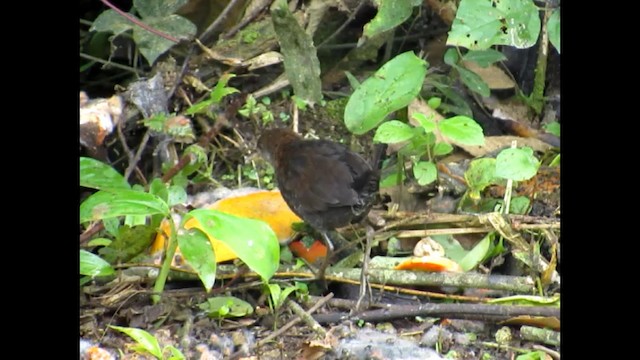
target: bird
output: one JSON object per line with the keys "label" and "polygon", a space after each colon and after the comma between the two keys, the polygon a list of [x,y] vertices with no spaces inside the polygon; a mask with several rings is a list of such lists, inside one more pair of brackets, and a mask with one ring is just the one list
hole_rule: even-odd
{"label": "bird", "polygon": [[275,178],[283,198],[292,211],[321,234],[328,251],[318,277],[323,276],[328,262],[329,255],[335,248],[329,234],[337,228],[361,221],[371,209],[379,189],[380,171],[379,167],[385,148],[384,144],[376,144],[371,163],[342,144],[330,140],[314,139],[305,139],[291,130],[284,128],[275,128],[262,131],[257,146],[263,157],[274,167]]}

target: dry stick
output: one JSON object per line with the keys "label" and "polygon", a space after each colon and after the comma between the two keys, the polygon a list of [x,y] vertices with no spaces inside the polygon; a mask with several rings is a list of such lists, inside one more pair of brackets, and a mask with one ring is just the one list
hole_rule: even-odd
{"label": "dry stick", "polygon": [[101,0],[101,2],[122,16],[136,25],[154,34],[164,38],[175,43],[179,43],[179,40],[173,37],[158,30],[154,29],[140,21],[140,20],[125,12],[121,10],[112,4],[107,0]]}
{"label": "dry stick", "polygon": [[330,41],[347,27],[355,17],[362,7],[366,2],[367,1],[361,0],[357,6],[351,13],[346,21],[335,31],[320,44],[315,48],[319,49],[320,48],[328,42]]}
{"label": "dry stick", "polygon": [[236,5],[236,4],[240,2],[239,0],[231,0],[220,14],[212,24],[200,35],[199,40],[203,43],[207,41],[210,36],[216,31],[217,31],[220,26],[226,18],[230,12]]}
{"label": "dry stick", "polygon": [[370,322],[389,321],[394,319],[421,316],[474,319],[495,320],[503,320],[517,316],[529,316],[560,317],[560,309],[556,307],[530,306],[512,306],[477,304],[440,304],[429,303],[414,306],[408,305],[389,305],[389,308],[368,311],[352,316],[347,313],[319,314],[313,317],[321,324],[340,322],[346,320],[358,321],[361,320]]}
{"label": "dry stick", "polygon": [[265,7],[269,6],[272,2],[272,0],[266,0],[261,4],[253,8],[251,13],[245,15],[243,19],[236,25],[232,27],[229,31],[221,36],[222,39],[228,39],[232,37],[237,32],[246,25],[253,20],[263,11]]}
{"label": "dry stick", "polygon": [[127,71],[132,72],[137,75],[139,75],[139,71],[135,68],[120,64],[104,60],[84,53],[79,53],[80,57],[89,60],[99,63],[103,64],[103,68],[107,66]]}
{"label": "dry stick", "polygon": [[[354,311],[358,313],[361,309],[361,303],[367,293],[367,288],[371,297],[371,289],[367,276],[368,271],[374,232],[373,228],[369,224],[366,227],[366,242],[360,278],[360,282],[359,297],[355,306]],[[371,302],[371,298],[369,300],[369,306]]]}
{"label": "dry stick", "polygon": [[323,338],[325,338],[327,334],[326,330],[319,324],[313,318],[310,313],[308,313],[297,303],[291,300],[287,301],[288,306],[292,311],[292,312],[298,316],[300,320],[304,321],[311,329]]}
{"label": "dry stick", "polygon": [[141,141],[135,156],[131,159],[127,168],[124,175],[125,180],[128,181],[129,177],[133,171],[133,170],[137,165],[142,156],[142,153],[146,145],[150,138],[151,134],[151,130],[149,128],[145,133]]}

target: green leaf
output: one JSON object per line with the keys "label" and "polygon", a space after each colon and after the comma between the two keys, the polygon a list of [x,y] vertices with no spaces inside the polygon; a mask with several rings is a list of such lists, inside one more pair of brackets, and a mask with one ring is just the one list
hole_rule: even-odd
{"label": "green leaf", "polygon": [[381,33],[392,29],[406,21],[413,12],[413,7],[421,4],[421,0],[375,0],[374,2],[378,8],[376,15],[369,23],[364,26],[363,36],[367,38],[371,38]]}
{"label": "green leaf", "polygon": [[456,66],[456,70],[459,72],[462,82],[471,90],[479,94],[484,97],[490,96],[490,88],[479,75],[472,71],[460,66]]}
{"label": "green leaf", "polygon": [[524,196],[517,196],[519,197],[514,197],[511,199],[509,212],[512,214],[526,215],[529,209],[530,203],[530,201],[528,197]]}
{"label": "green leaf", "polygon": [[271,11],[273,26],[279,42],[286,74],[296,96],[312,104],[319,103],[322,99],[322,93],[320,75],[320,64],[317,56],[317,52],[310,35],[302,28],[289,9],[286,1],[282,0],[276,0],[271,7]]}
{"label": "green leaf", "polygon": [[436,180],[437,176],[437,169],[434,163],[426,161],[422,161],[414,164],[413,169],[414,176],[417,180],[420,185],[423,186],[428,184]]}
{"label": "green leaf", "polygon": [[351,72],[347,71],[345,71],[345,74],[349,83],[353,90],[357,89],[360,85],[360,83],[357,79]]}
{"label": "green leaf", "polygon": [[427,103],[430,108],[435,110],[436,109],[441,105],[442,101],[442,99],[438,97],[432,97],[427,100]]}
{"label": "green leaf", "polygon": [[253,307],[247,302],[238,298],[230,296],[221,296],[207,299],[207,301],[198,305],[199,308],[207,312],[209,317],[213,318],[228,317],[241,317],[249,315],[253,313]]}
{"label": "green leaf", "polygon": [[433,119],[434,118],[433,114],[428,117],[425,115],[420,113],[416,113],[411,117],[417,121],[418,121],[426,133],[434,132],[436,128],[436,124]]}
{"label": "green leaf", "polygon": [[187,199],[187,194],[184,188],[180,186],[173,185],[168,188],[168,201],[167,201],[169,206],[172,206],[186,203]]}
{"label": "green leaf", "polygon": [[185,221],[192,217],[197,219],[204,231],[210,236],[226,244],[240,259],[265,280],[271,278],[279,266],[279,243],[275,234],[269,225],[262,221],[238,217],[217,211],[204,209],[197,209],[188,213],[184,220]]}
{"label": "green leaf", "polygon": [[197,273],[207,292],[211,290],[215,282],[216,268],[216,264],[215,255],[210,241],[203,232],[195,229],[191,229],[185,234],[178,234],[177,238],[180,249],[185,259],[193,268]]}
{"label": "green leaf", "polygon": [[400,179],[398,184],[398,174],[397,172],[389,175],[384,178],[380,181],[380,188],[390,187],[395,186],[399,184],[402,184],[406,177],[405,176],[404,172],[400,172]]}
{"label": "green leaf", "polygon": [[456,116],[441,121],[438,125],[442,135],[452,140],[452,141],[467,145],[484,145],[484,137],[482,129],[474,120],[466,116]]}
{"label": "green leaf", "polygon": [[124,32],[133,28],[133,24],[122,16],[113,10],[109,9],[101,13],[94,21],[91,27],[90,26],[90,31],[107,32],[113,32],[116,36]]}
{"label": "green leaf", "polygon": [[471,49],[486,49],[494,45],[507,45],[519,48],[527,48],[535,45],[539,35],[541,25],[537,6],[530,0],[461,0],[447,40],[447,45],[460,46]]}
{"label": "green leaf", "polygon": [[436,156],[440,156],[448,154],[453,151],[453,146],[447,143],[441,142],[440,142],[436,144],[435,145],[433,149],[433,155]]}
{"label": "green leaf", "polygon": [[408,140],[414,136],[414,129],[409,125],[400,121],[396,120],[390,120],[380,125],[375,134],[373,141],[388,144],[392,143],[396,143]]}
{"label": "green leaf", "polygon": [[141,329],[108,325],[109,327],[124,333],[134,339],[139,345],[141,350],[145,351],[158,358],[158,359],[162,359],[162,351],[158,342],[156,338],[152,335],[146,331]]}
{"label": "green leaf", "polygon": [[560,26],[560,9],[558,8],[552,13],[548,20],[547,25],[547,30],[549,35],[549,39],[560,55],[560,44],[561,40],[560,31],[561,31]]}
{"label": "green leaf", "polygon": [[149,185],[149,193],[157,196],[163,200],[163,201],[167,202],[169,197],[167,186],[160,178],[154,178],[150,184]]}
{"label": "green leaf", "polygon": [[167,345],[164,350],[169,350],[171,354],[171,356],[166,360],[185,360],[186,358],[182,352],[178,349],[171,345]]}
{"label": "green leaf", "polygon": [[450,48],[448,49],[447,49],[444,55],[444,61],[447,65],[454,66],[458,63],[459,59],[459,57],[458,52],[456,48]]}
{"label": "green leaf", "polygon": [[552,134],[556,136],[560,136],[561,127],[559,122],[555,121],[549,123],[544,125],[543,127],[545,131]]}
{"label": "green leaf", "polygon": [[169,214],[169,209],[166,203],[160,198],[152,194],[131,190],[106,191],[102,190],[88,197],[80,206],[80,223],[128,215],[138,215]]}
{"label": "green leaf", "polygon": [[473,249],[468,252],[459,262],[459,264],[465,272],[473,269],[480,264],[489,252],[491,245],[491,243],[495,235],[491,232],[475,245]]}
{"label": "green leaf", "polygon": [[129,189],[130,186],[123,176],[110,166],[92,158],[84,157],[80,157],[80,186],[101,190],[102,189]]}
{"label": "green leaf", "polygon": [[535,157],[531,148],[527,147],[521,148],[509,148],[500,152],[496,158],[496,167],[495,174],[496,176],[517,181],[522,181],[530,179],[537,173],[540,163]]}
{"label": "green leaf", "polygon": [[[133,38],[140,52],[147,60],[149,64],[153,64],[157,58],[176,44],[172,41],[158,35],[136,26],[133,32]],[[196,32],[196,27],[192,22],[185,18],[174,14],[166,17],[152,18],[145,18],[145,23],[152,28],[178,39],[192,39]]]}
{"label": "green leaf", "polygon": [[164,0],[160,1],[156,0],[134,0],[133,3],[134,6],[143,18],[150,17],[162,17],[170,15],[174,13],[178,10],[183,6],[188,3],[188,0]]}
{"label": "green leaf", "polygon": [[100,276],[104,276],[111,275],[115,273],[115,271],[109,263],[98,256],[90,252],[80,249],[80,274],[89,276],[93,277]]}
{"label": "green leaf", "polygon": [[498,183],[495,175],[496,159],[492,158],[482,158],[471,161],[467,170],[464,175],[465,179],[470,190],[480,192],[490,185]]}
{"label": "green leaf", "polygon": [[237,75],[231,73],[227,73],[222,75],[212,90],[210,94],[210,98],[214,104],[220,104],[223,98],[228,95],[239,92],[239,90],[235,88],[231,87],[226,87],[230,79]]}
{"label": "green leaf", "polygon": [[106,247],[99,250],[100,255],[106,260],[111,263],[125,262],[144,252],[152,243],[156,237],[157,227],[144,224],[142,225],[132,226],[126,225],[119,227],[118,232],[114,240]]}
{"label": "green leaf", "polygon": [[344,116],[345,125],[353,134],[361,135],[374,128],[384,120],[387,115],[408,105],[417,95],[421,89],[427,70],[427,63],[416,56],[413,52],[409,51],[399,55],[392,59],[380,68],[376,73],[361,84],[350,97],[345,109]]}
{"label": "green leaf", "polygon": [[475,62],[481,67],[485,68],[494,63],[499,61],[503,61],[507,59],[505,55],[498,51],[493,49],[488,49],[484,50],[470,50],[463,56],[463,60]]}
{"label": "green leaf", "polygon": [[95,238],[91,240],[86,244],[90,247],[103,246],[107,246],[111,244],[112,242],[112,240],[107,238]]}

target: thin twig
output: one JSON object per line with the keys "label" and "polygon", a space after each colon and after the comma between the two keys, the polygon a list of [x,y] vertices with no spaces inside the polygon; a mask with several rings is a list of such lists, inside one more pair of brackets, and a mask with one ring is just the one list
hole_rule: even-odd
{"label": "thin twig", "polygon": [[244,16],[244,17],[238,24],[234,26],[226,33],[220,36],[223,39],[228,39],[235,35],[236,33],[254,19],[263,11],[265,7],[269,6],[272,2],[272,0],[268,0],[259,6],[253,8],[251,13]]}
{"label": "thin twig", "polygon": [[125,172],[124,176],[127,181],[133,171],[137,166],[137,164],[142,157],[142,153],[146,145],[150,138],[150,129],[147,129],[140,144],[136,153],[132,160],[130,160],[129,164]]}
{"label": "thin twig", "polygon": [[107,0],[101,0],[101,2],[122,16],[136,25],[154,34],[164,38],[175,43],[181,42],[177,39],[156,29],[152,28],[133,16],[121,10],[112,4]]}
{"label": "thin twig", "polygon": [[84,53],[80,53],[80,57],[89,60],[97,62],[102,64],[105,66],[110,66],[118,69],[127,71],[132,72],[137,75],[140,75],[139,71],[134,68],[124,65],[112,62],[99,58]]}
{"label": "thin twig", "polygon": [[204,44],[212,34],[217,31],[220,26],[234,7],[241,1],[238,0],[231,0],[220,14],[212,24],[202,33],[198,39]]}
{"label": "thin twig", "polygon": [[360,0],[360,1],[357,6],[350,14],[346,21],[336,30],[320,44],[315,48],[320,48],[328,42],[330,41],[347,27],[355,17],[360,10],[367,1],[363,0]]}

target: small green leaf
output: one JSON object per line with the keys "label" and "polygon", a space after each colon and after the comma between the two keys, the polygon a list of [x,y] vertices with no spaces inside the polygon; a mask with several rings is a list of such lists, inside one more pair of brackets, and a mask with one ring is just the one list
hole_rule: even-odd
{"label": "small green leaf", "polygon": [[458,70],[461,79],[464,84],[471,90],[479,94],[484,97],[490,96],[490,88],[479,75],[472,71],[460,66],[456,66],[456,70]]}
{"label": "small green leaf", "polygon": [[530,199],[525,196],[519,196],[511,199],[509,212],[512,214],[526,215],[529,209],[530,203]]}
{"label": "small green leaf", "polygon": [[484,137],[482,129],[473,119],[465,116],[457,116],[440,121],[438,125],[442,135],[456,142],[467,145],[484,145]]}
{"label": "small green leaf", "polygon": [[560,55],[561,42],[561,38],[560,34],[561,30],[560,22],[561,17],[560,14],[560,10],[558,7],[552,14],[549,18],[547,24],[547,28],[549,36],[549,39],[551,43],[555,48]]}
{"label": "small green leaf", "polygon": [[517,181],[522,181],[530,179],[537,173],[540,163],[533,154],[533,150],[527,146],[523,148],[509,148],[500,152],[496,158],[496,176]]}
{"label": "small green leaf", "polygon": [[110,166],[92,158],[84,157],[80,157],[80,186],[101,190],[104,189],[129,189],[130,186],[123,176]]}
{"label": "small green leaf", "polygon": [[444,61],[447,65],[454,66],[458,63],[459,59],[459,56],[456,48],[451,48],[447,49],[444,55]]}
{"label": "small green leaf", "polygon": [[438,97],[432,97],[428,99],[427,103],[430,108],[435,110],[436,109],[441,105],[442,101],[442,99]]}
{"label": "small green leaf", "polygon": [[357,89],[360,85],[360,83],[357,79],[351,72],[347,71],[345,71],[345,74],[349,83],[353,90]]}
{"label": "small green leaf", "polygon": [[222,99],[226,96],[235,93],[239,92],[239,90],[235,88],[231,87],[226,87],[230,79],[237,75],[231,73],[227,73],[222,75],[211,92],[210,97],[214,104],[220,104]]}
{"label": "small green leaf", "polygon": [[413,52],[409,51],[399,55],[389,61],[384,65],[372,76],[363,82],[353,93],[349,99],[344,112],[344,122],[348,129],[355,134],[360,135],[374,128],[383,121],[387,115],[408,105],[417,95],[422,88],[428,65],[424,60],[417,57]]}
{"label": "small green leaf", "polygon": [[108,325],[109,327],[124,333],[134,339],[141,347],[141,349],[162,360],[162,351],[158,342],[156,338],[145,330],[135,328],[115,326],[113,325]]}
{"label": "small green leaf", "polygon": [[413,128],[409,125],[400,121],[396,120],[390,120],[380,125],[376,131],[374,138],[374,142],[386,143],[386,144],[402,142],[410,139],[415,135]]}
{"label": "small green leaf", "polygon": [[[174,14],[163,17],[144,18],[145,23],[152,28],[169,35],[177,39],[192,39],[197,30],[196,26],[189,20],[181,16]],[[176,44],[172,41],[151,32],[145,29],[135,26],[133,32],[133,39],[137,45],[140,52],[147,60],[150,64],[154,64],[157,58]]]}
{"label": "small green leaf", "polygon": [[560,123],[556,121],[554,121],[544,125],[543,127],[545,131],[552,134],[556,136],[560,136],[560,132],[561,128]]}
{"label": "small green leaf", "polygon": [[173,185],[168,188],[168,200],[167,202],[169,206],[175,206],[173,205],[183,204],[187,202],[187,194],[184,188],[180,186]]}
{"label": "small green leaf", "polygon": [[413,169],[414,176],[417,180],[420,185],[423,186],[428,184],[436,180],[437,176],[437,168],[433,162],[426,161],[422,161],[414,164]]}
{"label": "small green leaf", "polygon": [[390,187],[395,186],[399,184],[402,184],[405,179],[405,175],[403,171],[400,175],[400,179],[398,181],[398,175],[397,173],[393,173],[387,176],[383,179],[380,182],[380,188]]}
{"label": "small green leaf", "polygon": [[189,229],[186,234],[178,234],[178,245],[187,262],[194,268],[202,282],[207,292],[211,290],[215,282],[216,266],[215,254],[210,241],[203,232],[195,229]]}
{"label": "small green leaf", "polygon": [[492,158],[482,158],[471,161],[467,170],[464,175],[465,179],[470,190],[474,190],[480,192],[490,185],[497,183],[498,180],[495,175],[496,159]]}
{"label": "small green leaf", "polygon": [[159,178],[154,178],[149,185],[149,193],[157,196],[167,203],[169,196],[167,185]]}
{"label": "small green leaf", "polygon": [[401,24],[409,18],[413,11],[413,7],[417,6],[421,4],[421,0],[397,0],[389,1],[379,0],[374,2],[378,7],[376,15],[369,23],[364,26],[363,37],[371,38],[381,33],[394,28]]}
{"label": "small green leaf", "polygon": [[164,113],[158,113],[153,116],[142,121],[145,126],[154,131],[164,133],[165,123],[169,117],[170,116]]}
{"label": "small green leaf", "polygon": [[171,354],[171,356],[166,360],[185,360],[186,358],[182,352],[178,349],[171,345],[169,345],[165,347],[163,352],[167,350],[169,350]]}
{"label": "small green leaf", "polygon": [[499,61],[503,61],[507,59],[505,55],[498,51],[493,49],[488,49],[484,50],[470,50],[463,56],[463,60],[475,62],[481,67],[485,68],[494,63]]}
{"label": "small green leaf", "polygon": [[416,113],[411,117],[417,121],[418,121],[427,134],[428,133],[435,131],[436,127],[436,124],[433,119],[435,117],[432,115],[428,117],[425,115],[420,113]]}
{"label": "small green leaf", "polygon": [[162,199],[155,195],[132,190],[120,190],[108,191],[102,190],[88,197],[80,206],[80,223],[128,215],[139,215],[168,214],[169,209],[166,203]]}
{"label": "small green leaf", "polygon": [[207,312],[209,317],[213,318],[228,317],[241,317],[249,315],[253,313],[253,307],[247,302],[238,298],[230,296],[221,296],[207,299],[207,301],[198,305],[199,308]]}
{"label": "small green leaf", "polygon": [[494,237],[494,232],[488,234],[479,242],[475,245],[473,249],[468,252],[459,262],[459,264],[465,272],[473,269],[480,264],[489,252],[491,244]]}
{"label": "small green leaf", "polygon": [[115,271],[108,262],[99,257],[99,256],[85,250],[80,249],[80,274],[83,275],[92,276],[90,277],[113,275]]}
{"label": "small green leaf", "polygon": [[111,244],[112,242],[112,240],[107,238],[95,238],[91,240],[86,244],[90,247],[103,246],[107,246]]}
{"label": "small green leaf", "polygon": [[197,219],[201,226],[202,230],[210,236],[226,244],[247,266],[260,275],[263,279],[267,280],[272,277],[279,265],[279,243],[275,234],[269,225],[262,221],[251,219],[243,218],[213,210],[200,209],[190,211],[183,221],[187,220],[192,217]]}
{"label": "small green leaf", "polygon": [[433,155],[436,156],[440,156],[448,154],[453,151],[453,146],[447,143],[441,142],[440,142],[436,144],[435,145],[433,149]]}
{"label": "small green leaf", "polygon": [[112,32],[116,36],[124,32],[133,28],[133,24],[128,20],[113,10],[109,9],[101,13],[94,21],[92,25],[89,30],[91,31],[104,32]]}

